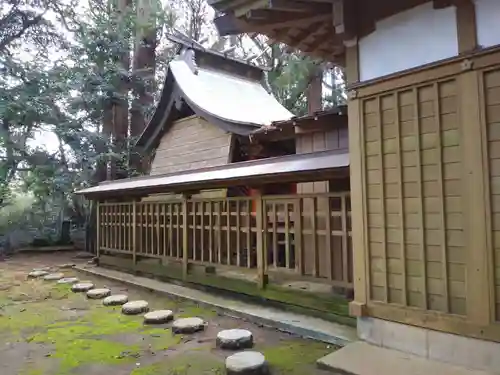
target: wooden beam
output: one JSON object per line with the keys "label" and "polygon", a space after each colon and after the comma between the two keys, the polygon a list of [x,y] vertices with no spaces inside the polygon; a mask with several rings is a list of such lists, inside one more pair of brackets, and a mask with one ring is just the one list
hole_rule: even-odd
{"label": "wooden beam", "polygon": [[295,138],[295,132],[293,127],[285,127],[287,128],[275,129],[271,130],[268,132],[264,132],[253,134],[251,136],[252,142],[264,141],[269,142],[274,142],[291,139]]}
{"label": "wooden beam", "polygon": [[328,3],[316,3],[307,1],[287,0],[268,0],[267,9],[289,12],[302,12],[319,14],[325,12],[331,11],[331,8]]}
{"label": "wooden beam", "polygon": [[360,78],[359,71],[359,47],[356,43],[354,45],[346,47],[346,62],[345,69],[347,85],[351,85],[359,82]]}
{"label": "wooden beam", "polygon": [[476,22],[476,14],[475,3],[471,0],[464,0],[455,3],[457,10],[457,27],[459,50],[459,54],[468,53],[477,49],[478,45]]}
{"label": "wooden beam", "polygon": [[323,22],[321,23],[316,23],[312,25],[308,28],[296,38],[296,42],[294,44],[297,48],[303,51],[307,51],[310,44],[315,42],[318,36],[325,35],[325,33],[328,28],[328,22]]}
{"label": "wooden beam", "polygon": [[329,116],[323,116],[316,119],[318,120],[312,119],[310,121],[304,122],[295,126],[295,134],[304,134],[318,132],[325,132],[336,128],[345,127],[347,128],[347,117],[340,115],[333,115]]}
{"label": "wooden beam", "polygon": [[323,46],[327,45],[330,52],[336,50],[340,52],[343,50],[343,40],[341,36],[336,34],[333,28],[333,26],[329,26],[324,32],[316,37],[314,41],[307,46],[307,51],[313,51],[322,49]]}
{"label": "wooden beam", "polygon": [[452,6],[454,1],[455,0],[433,0],[433,3],[434,9],[441,9]]}
{"label": "wooden beam", "polygon": [[[247,22],[252,23],[251,27],[254,31],[263,33],[277,29],[282,29],[288,27],[297,27],[301,28],[306,27],[313,23],[320,21],[325,21],[331,19],[331,14],[314,15],[308,14],[293,14],[285,16],[286,15],[276,15],[276,13],[273,15],[268,17],[265,21],[257,23],[252,21],[251,16],[257,11],[252,11],[247,14]],[[261,15],[258,11],[256,15]]]}
{"label": "wooden beam", "polygon": [[333,0],[332,7],[332,15],[333,24],[336,34],[342,35],[344,39],[351,39],[357,36],[356,17],[357,10],[356,7],[357,3],[351,0],[347,1],[343,0]]}
{"label": "wooden beam", "polygon": [[232,13],[233,13],[235,17],[239,18],[246,15],[249,11],[265,8],[268,1],[269,0],[255,0],[247,1],[249,0],[244,0],[239,4],[235,6],[232,6]]}

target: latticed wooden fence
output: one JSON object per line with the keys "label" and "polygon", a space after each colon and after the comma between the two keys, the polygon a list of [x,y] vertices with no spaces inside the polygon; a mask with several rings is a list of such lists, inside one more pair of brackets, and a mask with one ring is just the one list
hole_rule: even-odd
{"label": "latticed wooden fence", "polygon": [[326,282],[338,287],[352,288],[352,262],[350,197],[349,193],[220,198],[200,198],[161,202],[100,202],[98,210],[98,247],[100,253],[117,254],[129,254],[136,263],[141,258],[155,258],[182,262],[186,273],[189,264],[231,267],[256,271],[263,284],[266,275],[279,274]]}

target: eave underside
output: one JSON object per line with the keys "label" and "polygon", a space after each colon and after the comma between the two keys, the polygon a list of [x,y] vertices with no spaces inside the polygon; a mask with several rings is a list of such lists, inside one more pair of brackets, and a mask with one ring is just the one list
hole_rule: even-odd
{"label": "eave underside", "polygon": [[[268,36],[272,42],[281,42],[312,56],[344,65],[345,61],[345,45],[373,32],[377,21],[432,0],[312,0],[308,1],[290,0],[211,0],[211,7],[224,14],[214,20],[221,35],[244,33],[259,33]],[[454,0],[434,0],[435,8],[448,6],[452,4]]]}

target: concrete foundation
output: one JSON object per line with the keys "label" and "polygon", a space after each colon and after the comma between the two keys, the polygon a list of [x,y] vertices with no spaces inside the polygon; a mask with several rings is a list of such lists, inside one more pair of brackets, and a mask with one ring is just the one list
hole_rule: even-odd
{"label": "concrete foundation", "polygon": [[455,335],[373,318],[358,318],[357,330],[359,338],[371,344],[381,347],[396,350],[424,358],[463,367],[495,373],[500,373],[500,343],[498,343]]}

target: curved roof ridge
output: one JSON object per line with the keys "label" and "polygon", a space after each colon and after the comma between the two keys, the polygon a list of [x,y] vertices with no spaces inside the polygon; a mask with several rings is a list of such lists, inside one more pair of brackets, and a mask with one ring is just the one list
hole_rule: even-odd
{"label": "curved roof ridge", "polygon": [[233,65],[229,60],[210,59],[207,54],[197,55],[197,50],[190,47],[184,46],[176,58],[169,63],[161,95],[154,113],[136,144],[143,146],[147,149],[158,142],[164,132],[175,119],[172,115],[183,103],[191,108],[194,113],[226,131],[236,134],[246,136],[252,133],[255,129],[279,121],[286,121],[295,116],[280,103],[267,89],[263,84],[261,80],[263,73],[258,67],[252,66]]}

